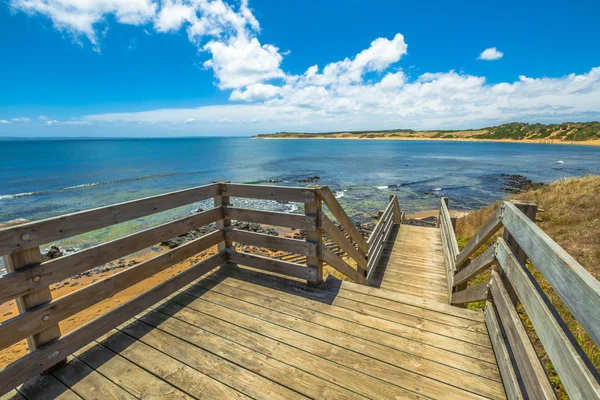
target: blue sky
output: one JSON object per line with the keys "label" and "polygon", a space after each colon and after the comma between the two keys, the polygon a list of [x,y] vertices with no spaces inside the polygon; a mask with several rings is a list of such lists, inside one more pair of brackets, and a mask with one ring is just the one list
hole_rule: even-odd
{"label": "blue sky", "polygon": [[600,1],[415,2],[363,0],[315,1],[229,0],[11,0],[0,5],[0,136],[137,136],[244,135],[282,130],[305,131],[408,128],[421,129],[476,128],[510,121],[549,122],[600,120]]}

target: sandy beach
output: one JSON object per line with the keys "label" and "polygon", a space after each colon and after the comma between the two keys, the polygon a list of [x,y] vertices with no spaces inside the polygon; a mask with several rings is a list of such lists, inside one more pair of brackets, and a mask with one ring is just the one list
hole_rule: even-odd
{"label": "sandy beach", "polygon": [[269,137],[265,136],[261,137],[255,137],[255,139],[270,140],[359,140],[396,141],[428,141],[451,142],[480,142],[503,143],[527,143],[538,144],[561,145],[600,146],[600,140],[574,141],[566,141],[547,139],[538,139],[534,140],[530,139],[515,140],[507,139],[495,139],[457,138],[410,137],[406,136],[395,136],[369,137],[367,138],[356,135],[349,136],[339,135],[333,135],[326,137]]}

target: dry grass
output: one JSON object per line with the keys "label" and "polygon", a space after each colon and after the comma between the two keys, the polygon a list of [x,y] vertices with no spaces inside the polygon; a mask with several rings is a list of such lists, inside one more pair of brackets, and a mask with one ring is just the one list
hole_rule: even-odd
{"label": "dry grass", "polygon": [[[538,213],[537,224],[541,228],[582,265],[598,280],[600,276],[600,176],[589,176],[582,178],[576,178],[558,181],[550,185],[511,197],[515,199],[535,202],[544,212]],[[600,350],[574,318],[534,265],[528,264],[528,267],[577,340],[596,368],[600,370]],[[457,221],[457,235],[459,246],[467,243],[498,205],[473,212]],[[559,398],[568,398],[552,365],[544,351],[524,310],[519,306],[519,312]],[[470,284],[478,283],[489,277],[489,272],[476,277]],[[492,238],[488,245],[496,239]]]}

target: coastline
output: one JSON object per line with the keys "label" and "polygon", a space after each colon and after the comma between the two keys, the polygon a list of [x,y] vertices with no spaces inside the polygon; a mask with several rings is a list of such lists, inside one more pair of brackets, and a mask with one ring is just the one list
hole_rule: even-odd
{"label": "coastline", "polygon": [[340,136],[333,136],[331,137],[252,137],[252,139],[267,140],[362,140],[367,141],[371,140],[382,141],[416,141],[465,142],[481,142],[504,143],[519,143],[536,144],[559,145],[569,145],[592,146],[596,147],[600,146],[600,140],[574,141],[547,140],[541,139],[524,139],[520,140],[504,139],[487,139],[465,138],[443,138],[421,137],[374,137],[368,138]]}

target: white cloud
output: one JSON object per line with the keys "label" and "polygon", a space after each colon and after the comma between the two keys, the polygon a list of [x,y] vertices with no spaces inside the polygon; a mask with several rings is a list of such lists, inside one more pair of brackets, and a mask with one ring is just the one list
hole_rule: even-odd
{"label": "white cloud", "polygon": [[271,99],[277,96],[280,90],[280,87],[272,85],[259,83],[255,83],[248,86],[243,90],[238,89],[234,90],[230,96],[230,100],[240,100],[250,102],[266,100]]}
{"label": "white cloud", "polygon": [[495,47],[491,48],[487,48],[479,55],[478,59],[491,61],[492,60],[497,60],[503,57],[504,53],[500,51]]}
{"label": "white cloud", "polygon": [[24,117],[16,117],[11,119],[12,122],[21,123],[29,123],[32,121],[28,118]]}
{"label": "white cloud", "polygon": [[0,120],[0,124],[10,124],[10,121],[6,120]]}
{"label": "white cloud", "polygon": [[60,123],[59,121],[55,120],[47,120],[44,122],[48,125],[55,125]]}

